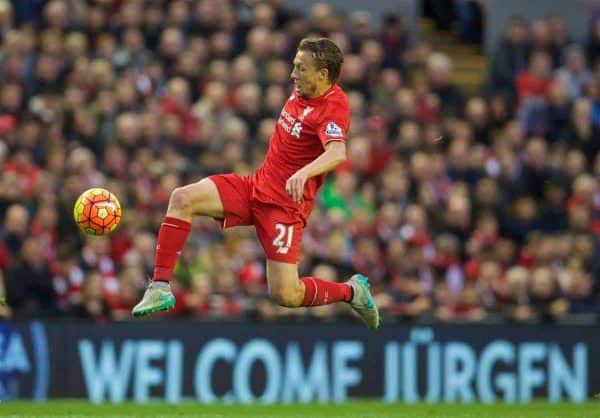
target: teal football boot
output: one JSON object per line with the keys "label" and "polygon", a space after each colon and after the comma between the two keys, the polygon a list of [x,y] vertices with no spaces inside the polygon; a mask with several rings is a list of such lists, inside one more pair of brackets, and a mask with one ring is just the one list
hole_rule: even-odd
{"label": "teal football boot", "polygon": [[142,299],[132,310],[132,316],[144,316],[152,313],[172,309],[175,304],[175,298],[171,291],[169,283],[162,281],[151,281],[146,290]]}
{"label": "teal football boot", "polygon": [[355,274],[346,282],[353,288],[353,297],[350,303],[350,305],[358,314],[369,329],[377,329],[380,325],[380,319],[378,309],[370,292],[370,286],[368,278],[361,274]]}

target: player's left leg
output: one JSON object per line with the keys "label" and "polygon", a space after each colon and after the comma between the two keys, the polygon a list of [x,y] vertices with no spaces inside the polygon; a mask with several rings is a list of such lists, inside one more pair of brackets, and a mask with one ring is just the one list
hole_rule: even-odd
{"label": "player's left leg", "polygon": [[267,277],[269,292],[274,301],[283,306],[289,307],[316,306],[341,302],[348,302],[369,328],[374,329],[379,326],[379,313],[369,290],[368,278],[361,275],[355,275],[345,283],[338,283],[325,280],[315,277],[299,277],[297,266],[300,257],[303,223],[301,219],[295,217],[277,206],[256,204],[255,209],[255,224],[257,235],[267,256]]}
{"label": "player's left leg", "polygon": [[311,306],[317,306],[339,302],[351,302],[353,294],[352,288],[349,284],[332,282],[313,277],[307,277],[299,278],[296,264],[289,263],[271,260],[267,260],[267,277],[269,293],[272,299],[282,306],[290,307]]}

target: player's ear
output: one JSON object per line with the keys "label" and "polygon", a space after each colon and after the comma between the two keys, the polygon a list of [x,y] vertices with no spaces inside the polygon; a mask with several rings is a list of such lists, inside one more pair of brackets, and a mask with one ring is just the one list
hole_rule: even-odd
{"label": "player's ear", "polygon": [[326,68],[321,68],[319,71],[321,80],[324,81],[328,81],[328,69]]}

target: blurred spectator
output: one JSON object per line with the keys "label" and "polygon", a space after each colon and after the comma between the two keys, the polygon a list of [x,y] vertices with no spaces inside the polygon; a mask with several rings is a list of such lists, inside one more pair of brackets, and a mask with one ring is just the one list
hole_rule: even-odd
{"label": "blurred spectator", "polygon": [[41,243],[38,238],[29,237],[24,240],[19,256],[7,274],[6,284],[7,288],[7,301],[16,318],[51,317],[58,314],[57,299],[51,272],[43,256]]}
{"label": "blurred spectator", "polygon": [[3,247],[5,248],[4,259],[5,257],[4,265],[8,264],[8,260],[17,258],[21,252],[22,245],[28,234],[29,218],[29,214],[26,208],[19,204],[9,206],[5,213],[4,224],[2,230],[2,237]]}
{"label": "blurred spectator", "polygon": [[529,64],[527,70],[523,70],[517,76],[516,83],[518,99],[521,106],[529,100],[546,100],[548,96],[550,87],[552,67],[551,58],[548,53],[540,49],[533,52],[529,59]]}
{"label": "blurred spectator", "polygon": [[441,109],[444,114],[449,114],[453,115],[457,114],[462,107],[463,103],[463,98],[457,87],[452,84],[452,64],[450,58],[446,55],[442,53],[434,53],[429,58],[427,63],[428,73],[431,84],[431,89],[438,97],[441,103]]}
{"label": "blurred spectator", "polygon": [[581,98],[574,101],[570,121],[565,130],[561,136],[570,148],[580,149],[587,158],[589,164],[591,163],[600,149],[600,125],[592,123],[591,108],[590,100],[586,98]]}
{"label": "blurred spectator", "polygon": [[506,274],[506,277],[508,292],[507,315],[512,319],[516,321],[524,321],[532,319],[533,315],[533,311],[528,304],[528,298],[527,291],[530,279],[530,274],[528,269],[520,266],[515,266],[508,270]]}
{"label": "blurred spectator", "polygon": [[511,100],[514,96],[515,90],[514,88],[517,75],[527,67],[529,47],[527,43],[527,27],[525,21],[520,18],[512,18],[508,24],[503,38],[497,46],[492,58],[490,80],[493,90],[506,96]]}
{"label": "blurred spectator", "polygon": [[408,45],[407,34],[400,16],[396,14],[388,14],[384,19],[384,21],[380,37],[383,48],[385,54],[385,58],[384,62],[386,67],[391,67],[400,66],[402,54]]}
{"label": "blurred spectator", "polygon": [[556,319],[566,314],[568,310],[569,306],[565,299],[561,298],[558,291],[556,282],[551,270],[545,267],[539,267],[534,270],[532,274],[530,288],[530,301],[533,313],[545,319]]}
{"label": "blurred spectator", "polygon": [[162,110],[165,115],[172,115],[176,116],[180,127],[176,135],[185,141],[189,141],[196,136],[198,125],[198,121],[190,111],[190,103],[191,105],[189,86],[186,80],[182,78],[176,78],[169,81],[167,88],[167,93],[162,104]]}
{"label": "blurred spectator", "polygon": [[569,271],[569,281],[566,286],[565,295],[567,299],[569,312],[574,314],[599,313],[600,311],[598,307],[599,303],[598,297],[594,294],[592,286],[592,280],[589,274],[582,270],[577,268]]}
{"label": "blurred spectator", "polygon": [[580,97],[585,87],[592,79],[592,74],[586,67],[585,57],[582,49],[578,45],[574,44],[564,50],[564,65],[557,70],[557,77],[566,84],[569,95],[572,99]]}
{"label": "blurred spectator", "polygon": [[533,121],[529,120],[525,122],[527,133],[533,133],[542,134],[546,136],[550,142],[555,142],[560,138],[562,133],[566,130],[569,123],[572,106],[567,85],[562,79],[558,78],[553,81],[550,87],[548,103],[545,106],[544,114],[540,120]]}
{"label": "blurred spectator", "polygon": [[550,40],[554,53],[553,57],[554,59],[554,67],[558,67],[562,61],[563,63],[564,54],[563,52],[572,40],[568,32],[565,20],[559,15],[552,15],[547,18],[551,41]]}
{"label": "blurred spectator", "polygon": [[73,317],[81,319],[92,319],[97,322],[103,323],[110,319],[110,309],[104,297],[102,282],[102,277],[97,273],[93,273],[87,276],[81,300],[77,303],[74,304],[69,313]]}

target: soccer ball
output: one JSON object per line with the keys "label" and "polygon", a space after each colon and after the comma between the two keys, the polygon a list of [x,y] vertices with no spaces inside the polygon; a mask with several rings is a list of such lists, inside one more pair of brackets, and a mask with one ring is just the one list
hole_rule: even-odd
{"label": "soccer ball", "polygon": [[121,205],[115,195],[105,189],[99,188],[92,188],[82,193],[76,201],[74,206],[73,213],[74,219],[81,230],[87,234],[94,235],[102,235],[107,234],[115,230],[121,219],[122,215]]}

